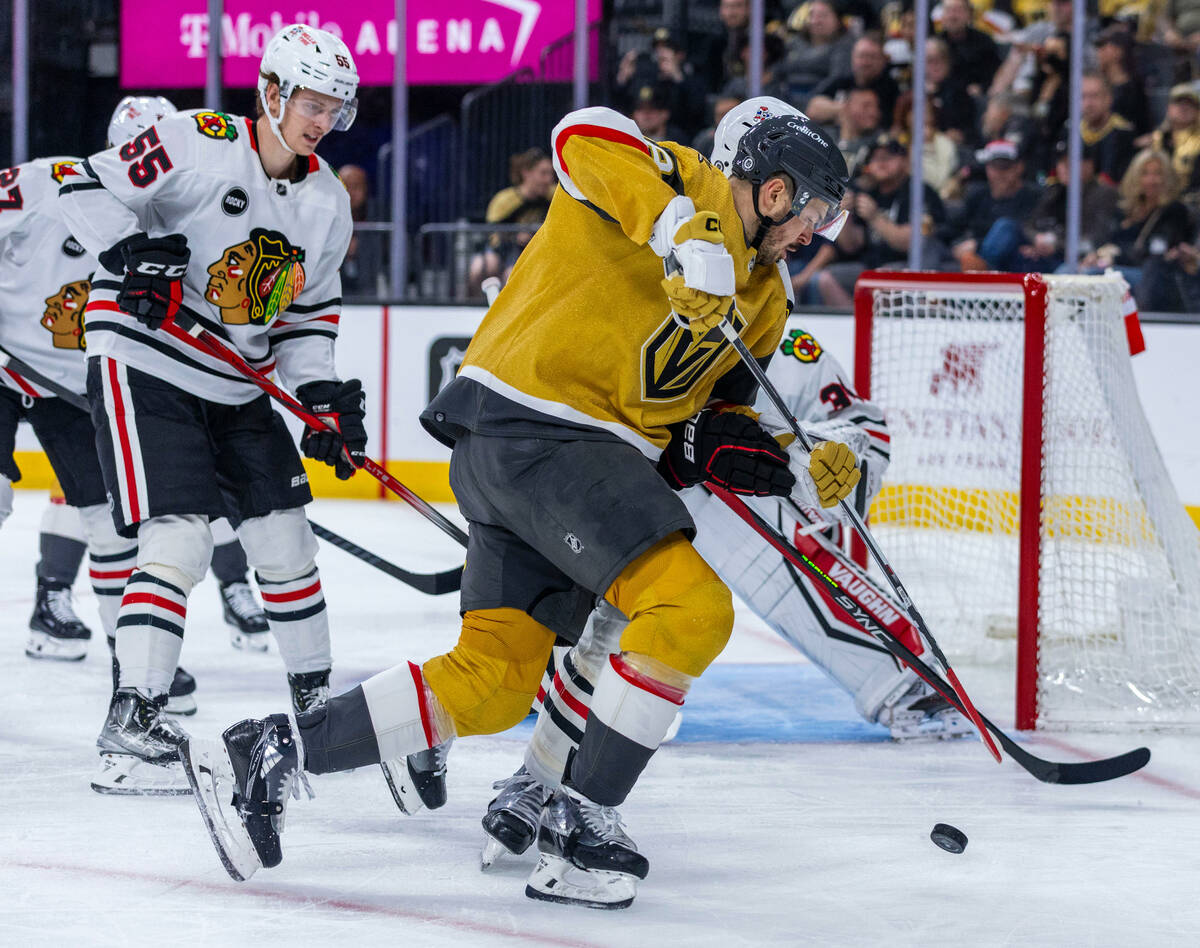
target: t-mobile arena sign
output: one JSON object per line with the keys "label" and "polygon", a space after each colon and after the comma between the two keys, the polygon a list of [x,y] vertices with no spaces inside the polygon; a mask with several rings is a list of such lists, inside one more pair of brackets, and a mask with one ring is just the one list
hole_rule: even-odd
{"label": "t-mobile arena sign", "polygon": [[[475,84],[493,81],[523,67],[537,68],[543,49],[573,32],[575,3],[570,0],[408,0],[406,40],[409,83],[419,84]],[[308,23],[339,35],[351,49],[364,85],[391,85],[398,33],[392,0],[361,0],[345,3],[298,0],[304,7],[280,5],[279,0],[227,0],[221,28],[225,85],[250,87],[256,83],[259,63],[265,44],[282,26],[294,22]],[[121,84],[123,88],[203,87],[209,32],[206,0],[125,0],[121,5]],[[602,0],[588,0],[589,23],[600,20]]]}

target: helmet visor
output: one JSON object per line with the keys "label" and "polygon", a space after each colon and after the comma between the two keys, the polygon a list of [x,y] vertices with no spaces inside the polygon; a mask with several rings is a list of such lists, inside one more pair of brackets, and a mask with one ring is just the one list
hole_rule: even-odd
{"label": "helmet visor", "polygon": [[838,205],[812,193],[804,188],[799,188],[792,204],[792,213],[812,226],[812,232],[832,242],[836,240],[849,216],[849,212]]}

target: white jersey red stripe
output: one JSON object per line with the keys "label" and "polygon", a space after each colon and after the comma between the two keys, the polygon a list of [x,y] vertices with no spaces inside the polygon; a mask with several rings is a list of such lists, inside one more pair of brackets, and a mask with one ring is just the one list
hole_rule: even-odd
{"label": "white jersey red stripe", "polygon": [[121,506],[126,523],[138,523],[149,510],[147,483],[131,390],[128,383],[128,374],[126,366],[112,359],[101,358],[101,376],[106,416],[115,453],[115,467]]}

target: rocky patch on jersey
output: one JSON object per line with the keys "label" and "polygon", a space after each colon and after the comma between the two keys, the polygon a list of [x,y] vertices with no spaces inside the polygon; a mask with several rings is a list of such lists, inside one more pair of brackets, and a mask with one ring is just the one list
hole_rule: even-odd
{"label": "rocky patch on jersey", "polygon": [[53,344],[55,348],[82,350],[86,348],[83,327],[83,314],[88,301],[90,286],[89,281],[85,279],[65,284],[53,295],[45,299],[46,308],[40,321],[42,326],[53,334]]}
{"label": "rocky patch on jersey", "polygon": [[[680,325],[673,314],[668,316],[642,348],[642,399],[649,401],[669,401],[684,395],[692,386],[717,360],[728,345],[720,329],[715,327],[699,338],[695,337],[691,329]],[[731,321],[739,334],[746,324],[743,316],[735,308]]]}
{"label": "rocky patch on jersey", "polygon": [[208,111],[200,111],[193,116],[200,134],[213,139],[236,140],[238,136],[236,125],[229,115],[220,112]]}
{"label": "rocky patch on jersey", "polygon": [[801,329],[790,330],[787,337],[782,341],[781,350],[784,355],[793,357],[804,363],[815,363],[823,353],[823,349],[811,334]]}
{"label": "rocky patch on jersey", "polygon": [[65,177],[72,176],[78,176],[78,172],[74,171],[74,166],[78,163],[75,161],[61,161],[52,163],[50,171],[52,177],[55,182],[59,184],[63,183]]}
{"label": "rocky patch on jersey", "polygon": [[222,322],[231,325],[247,324],[266,325],[287,309],[304,288],[306,276],[303,264],[305,254],[302,248],[295,247],[278,231],[255,228],[246,240],[225,249],[220,258],[207,268],[209,278],[205,291],[205,300],[220,311]]}

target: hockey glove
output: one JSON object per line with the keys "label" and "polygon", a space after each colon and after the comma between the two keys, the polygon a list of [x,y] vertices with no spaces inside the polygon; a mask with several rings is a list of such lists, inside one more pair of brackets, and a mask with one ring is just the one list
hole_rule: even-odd
{"label": "hockey glove", "polygon": [[190,254],[186,237],[179,233],[155,239],[141,232],[126,239],[103,254],[101,261],[107,269],[126,272],[116,301],[120,309],[136,318],[150,329],[158,329],[165,320],[175,315],[182,301],[182,280],[187,270]]}
{"label": "hockey glove", "polygon": [[650,247],[666,261],[667,278],[661,281],[673,311],[690,325],[693,331],[702,334],[714,327],[731,308],[735,286],[734,263],[724,244],[724,236],[718,215],[711,211],[697,212],[691,198],[679,195],[669,203],[653,226]]}
{"label": "hockey glove", "polygon": [[707,480],[735,493],[759,496],[788,496],[795,483],[795,477],[789,469],[787,453],[753,418],[740,412],[705,409],[686,421],[672,427],[672,438],[659,461],[658,470],[671,487],[679,490]]}
{"label": "hockey glove", "polygon": [[861,476],[856,455],[846,444],[832,441],[823,441],[815,445],[811,454],[807,454],[797,445],[793,445],[790,450],[800,472],[791,495],[793,500],[802,507],[818,506],[825,509],[831,508],[850,495]]}
{"label": "hockey glove", "polygon": [[364,462],[367,435],[363,422],[365,414],[365,398],[360,380],[352,379],[347,381],[313,381],[297,387],[296,395],[308,410],[337,430],[306,428],[301,437],[301,449],[304,455],[333,466],[337,479],[348,480]]}

